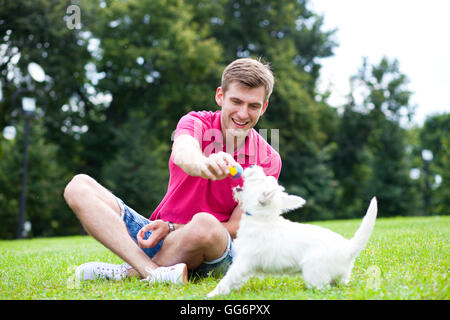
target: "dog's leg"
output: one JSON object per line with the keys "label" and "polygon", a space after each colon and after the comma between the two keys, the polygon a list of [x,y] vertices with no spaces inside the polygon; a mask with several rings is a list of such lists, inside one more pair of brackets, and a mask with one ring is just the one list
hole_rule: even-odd
{"label": "dog's leg", "polygon": [[308,289],[316,288],[316,289],[320,290],[326,287],[329,287],[330,281],[331,283],[332,278],[326,268],[321,268],[320,266],[325,264],[318,263],[318,261],[311,261],[311,263],[305,264],[302,271],[303,277],[305,282]]}
{"label": "dog's leg", "polygon": [[233,289],[238,289],[250,278],[252,274],[249,267],[245,264],[239,262],[239,260],[235,260],[224,277],[219,283],[214,290],[209,293],[206,297],[213,297],[220,294],[227,294]]}
{"label": "dog's leg", "polygon": [[348,267],[348,268],[341,277],[341,283],[346,286],[349,285],[350,280],[354,262],[352,261]]}

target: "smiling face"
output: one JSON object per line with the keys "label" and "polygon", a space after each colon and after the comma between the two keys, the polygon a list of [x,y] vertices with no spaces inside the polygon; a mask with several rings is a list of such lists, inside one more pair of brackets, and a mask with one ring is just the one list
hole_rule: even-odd
{"label": "smiling face", "polygon": [[265,97],[265,90],[263,86],[255,88],[246,88],[238,82],[234,80],[225,93],[220,86],[216,93],[216,101],[222,109],[221,120],[221,125],[222,133],[226,136],[230,135],[239,138],[245,138],[250,130],[255,126],[258,121],[260,116],[266,111],[268,105],[268,101],[264,101]]}

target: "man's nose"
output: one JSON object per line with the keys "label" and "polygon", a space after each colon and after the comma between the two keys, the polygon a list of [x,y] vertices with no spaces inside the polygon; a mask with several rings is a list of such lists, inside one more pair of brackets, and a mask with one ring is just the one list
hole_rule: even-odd
{"label": "man's nose", "polygon": [[244,104],[239,108],[238,115],[241,119],[247,119],[249,112],[248,114],[249,109],[247,104]]}

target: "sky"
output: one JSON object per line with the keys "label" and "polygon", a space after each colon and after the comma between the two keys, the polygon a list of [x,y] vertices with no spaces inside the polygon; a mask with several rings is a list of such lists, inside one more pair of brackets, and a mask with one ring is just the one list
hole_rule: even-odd
{"label": "sky", "polygon": [[367,56],[369,64],[378,64],[385,55],[390,61],[398,59],[400,72],[406,75],[410,81],[407,88],[413,92],[410,102],[417,107],[413,123],[422,126],[427,116],[450,111],[450,1],[445,0],[310,0],[309,9],[316,13],[324,16],[323,31],[337,28],[334,38],[338,45],[334,52],[334,56],[320,60],[322,67],[321,76],[319,82],[319,89],[331,89],[332,94],[327,102],[336,107],[342,105],[345,101],[345,97],[349,92],[349,77],[355,75],[362,64],[362,57]]}

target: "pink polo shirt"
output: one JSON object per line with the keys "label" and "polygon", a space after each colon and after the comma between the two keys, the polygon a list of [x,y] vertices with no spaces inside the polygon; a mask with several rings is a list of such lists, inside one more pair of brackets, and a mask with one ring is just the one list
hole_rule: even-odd
{"label": "pink polo shirt", "polygon": [[[243,184],[242,178],[234,179],[230,177],[217,181],[191,176],[185,173],[182,169],[175,165],[171,156],[169,162],[170,178],[166,195],[151,216],[150,220],[159,219],[176,223],[187,224],[197,212],[207,212],[213,215],[221,222],[228,220],[237,204],[233,197],[232,188]],[[221,112],[199,111],[201,112],[191,112],[181,118],[177,126],[174,136],[175,140],[179,135],[188,134],[197,139],[202,147],[202,151],[205,156],[221,151],[226,152],[226,147],[223,143],[220,120]],[[270,146],[256,130],[251,129],[242,148],[233,154],[235,160],[244,168],[255,164],[261,166],[267,175],[271,175],[278,179],[281,169],[281,158],[277,151]]]}

